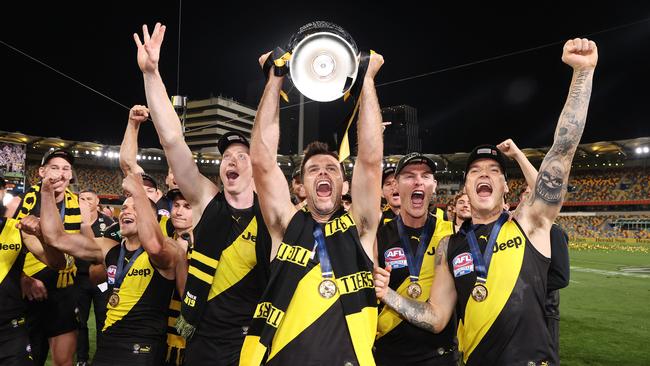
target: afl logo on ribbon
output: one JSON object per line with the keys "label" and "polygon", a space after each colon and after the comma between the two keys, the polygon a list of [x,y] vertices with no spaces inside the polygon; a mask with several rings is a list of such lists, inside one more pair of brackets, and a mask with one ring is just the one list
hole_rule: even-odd
{"label": "afl logo on ribbon", "polygon": [[115,279],[117,270],[117,266],[113,265],[110,265],[107,269],[107,283],[110,285],[114,285],[115,283]]}
{"label": "afl logo on ribbon", "polygon": [[456,256],[452,261],[454,277],[459,277],[470,273],[474,271],[473,260],[471,254],[466,252]]}
{"label": "afl logo on ribbon", "polygon": [[384,254],[386,264],[391,266],[392,269],[401,268],[407,267],[407,259],[403,248],[399,247],[395,247],[387,250]]}

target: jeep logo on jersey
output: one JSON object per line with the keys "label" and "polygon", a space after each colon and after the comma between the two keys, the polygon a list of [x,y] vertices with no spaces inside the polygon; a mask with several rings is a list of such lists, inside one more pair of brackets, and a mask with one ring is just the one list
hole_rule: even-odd
{"label": "jeep logo on jersey", "polygon": [[250,231],[246,231],[245,233],[241,235],[241,237],[242,239],[254,242],[256,242],[256,236],[251,233]]}
{"label": "jeep logo on jersey", "polygon": [[151,269],[147,268],[141,269],[132,268],[127,274],[127,276],[142,276],[146,277],[150,275],[151,275]]}
{"label": "jeep logo on jersey", "polygon": [[117,270],[117,269],[116,265],[110,265],[107,269],[107,283],[110,285],[114,285],[115,283],[115,278]]}
{"label": "jeep logo on jersey", "polygon": [[399,268],[403,268],[407,266],[407,259],[405,255],[404,250],[400,247],[395,247],[387,250],[384,254],[386,264],[391,266],[394,269]]}
{"label": "jeep logo on jersey", "polygon": [[474,270],[473,261],[471,254],[467,252],[458,255],[452,260],[453,272],[456,278],[470,273]]}
{"label": "jeep logo on jersey", "polygon": [[0,250],[9,250],[16,251],[20,250],[21,246],[21,244],[17,243],[15,244],[0,244]]}
{"label": "jeep logo on jersey", "polygon": [[500,251],[507,250],[505,249],[514,247],[517,248],[524,243],[520,236],[518,236],[513,239],[509,239],[509,240],[503,243],[499,243],[494,245],[493,249],[493,253],[496,253]]}

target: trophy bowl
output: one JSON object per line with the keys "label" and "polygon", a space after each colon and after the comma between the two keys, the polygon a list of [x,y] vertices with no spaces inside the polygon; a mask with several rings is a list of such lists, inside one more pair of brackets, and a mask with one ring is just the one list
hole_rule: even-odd
{"label": "trophy bowl", "polygon": [[345,30],[336,24],[321,21],[306,24],[291,38],[288,48],[292,55],[288,63],[290,77],[293,84],[303,95],[312,100],[322,102],[328,102],[341,98],[351,87],[356,79],[359,67],[359,52],[355,42]]}

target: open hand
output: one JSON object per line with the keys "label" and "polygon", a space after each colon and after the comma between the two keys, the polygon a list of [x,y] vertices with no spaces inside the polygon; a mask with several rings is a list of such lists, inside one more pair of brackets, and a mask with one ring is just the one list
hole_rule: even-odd
{"label": "open hand", "polygon": [[166,27],[157,22],[151,35],[150,35],[146,24],[142,26],[144,43],[140,39],[137,33],[134,33],[134,39],[138,49],[137,52],[137,59],[138,65],[143,73],[152,73],[157,71],[160,54],[160,50],[164,37]]}

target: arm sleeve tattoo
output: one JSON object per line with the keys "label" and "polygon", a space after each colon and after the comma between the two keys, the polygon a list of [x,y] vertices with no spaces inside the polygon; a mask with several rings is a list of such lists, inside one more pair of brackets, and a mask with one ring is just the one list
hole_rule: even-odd
{"label": "arm sleeve tattoo", "polygon": [[585,127],[588,106],[591,93],[593,76],[593,69],[575,71],[566,103],[558,121],[553,145],[546,155],[541,165],[535,186],[534,195],[529,202],[534,202],[538,200],[548,205],[561,206],[563,195],[566,190],[572,160]]}

